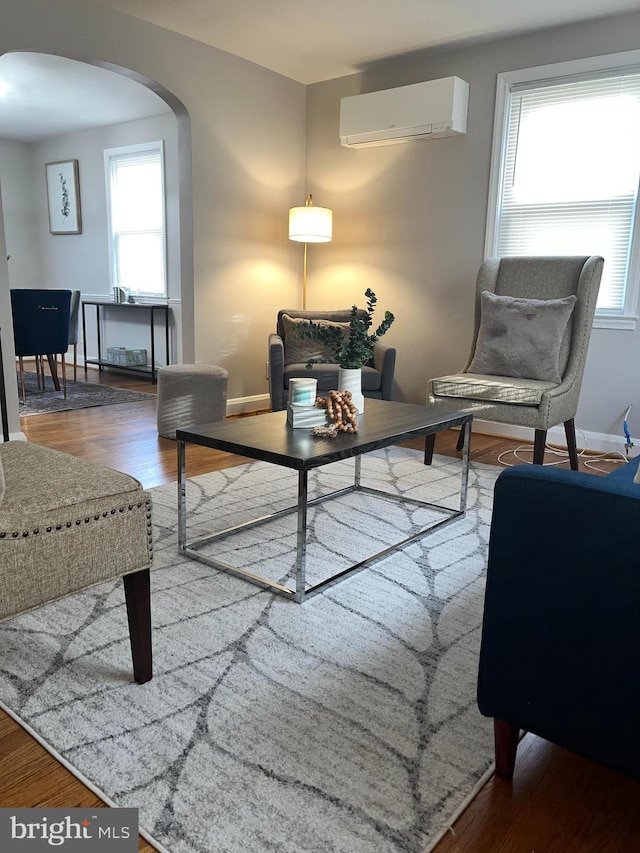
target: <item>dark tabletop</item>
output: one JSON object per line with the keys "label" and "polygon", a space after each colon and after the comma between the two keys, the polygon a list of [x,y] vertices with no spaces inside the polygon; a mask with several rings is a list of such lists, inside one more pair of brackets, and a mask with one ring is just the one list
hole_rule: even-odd
{"label": "dark tabletop", "polygon": [[365,398],[365,412],[358,416],[359,432],[355,434],[340,433],[334,438],[322,438],[311,436],[311,428],[291,428],[287,423],[287,411],[256,416],[237,418],[215,423],[193,426],[176,432],[177,440],[196,444],[299,470],[309,469],[364,453],[402,441],[436,432],[471,422],[472,416],[463,412],[437,413],[422,406]]}

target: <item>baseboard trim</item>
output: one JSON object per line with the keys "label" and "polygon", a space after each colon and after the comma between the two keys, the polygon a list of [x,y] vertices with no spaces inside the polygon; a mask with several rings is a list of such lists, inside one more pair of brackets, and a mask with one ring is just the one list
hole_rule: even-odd
{"label": "baseboard trim", "polygon": [[[621,435],[614,435],[585,430],[576,425],[577,443],[579,451],[585,447],[587,452],[602,453],[624,452],[625,438]],[[483,434],[509,438],[531,444],[533,440],[533,432],[532,428],[490,422],[479,419],[473,419],[473,431]],[[551,428],[548,432],[547,439],[549,443],[566,449],[566,439],[563,425]],[[629,454],[629,458],[636,456],[640,451],[640,447],[633,447]]]}
{"label": "baseboard trim", "polygon": [[270,410],[270,399],[269,394],[251,395],[250,396],[228,399],[226,408],[227,416]]}
{"label": "baseboard trim", "polygon": [[[28,441],[26,436],[21,430],[16,432],[9,432],[9,441]],[[4,443],[3,442],[0,436],[0,444]]]}

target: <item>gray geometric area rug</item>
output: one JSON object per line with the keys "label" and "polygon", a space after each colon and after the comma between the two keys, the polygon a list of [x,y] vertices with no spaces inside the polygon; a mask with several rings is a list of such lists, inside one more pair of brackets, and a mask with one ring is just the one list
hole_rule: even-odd
{"label": "gray geometric area rug", "polygon": [[26,416],[115,404],[150,400],[151,394],[78,381],[74,382],[67,379],[67,399],[63,397],[62,380],[60,376],[61,391],[55,391],[50,375],[45,375],[45,391],[39,391],[37,385],[37,377],[35,372],[25,372],[26,405],[22,405],[22,392],[18,378],[19,410],[20,416]]}
{"label": "gray geometric area rug", "polygon": [[[0,625],[0,699],[7,710],[111,805],[139,808],[142,834],[161,850],[177,853],[420,853],[431,850],[486,777],[493,761],[492,724],[478,713],[475,697],[487,546],[496,468],[473,464],[470,471],[467,516],[298,605],[223,572],[178,556],[176,484],[153,488],[155,551],[152,587],[154,678],[144,686],[133,683],[122,583],[103,584]],[[424,523],[424,509],[364,495],[326,501],[309,510],[308,566],[329,575]],[[296,501],[296,473],[260,461],[190,479],[186,496],[194,532],[247,519]],[[460,484],[460,460],[436,457],[430,469],[416,450],[396,446],[362,456],[362,483],[455,506]],[[284,579],[295,548],[295,515],[217,543],[227,561],[253,567],[258,574]],[[312,492],[333,490],[353,478],[352,459],[316,470],[310,478]]]}

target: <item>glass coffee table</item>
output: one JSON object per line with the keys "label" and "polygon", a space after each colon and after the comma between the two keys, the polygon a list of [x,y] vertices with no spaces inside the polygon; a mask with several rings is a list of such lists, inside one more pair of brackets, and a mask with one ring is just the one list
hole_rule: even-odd
{"label": "glass coffee table", "polygon": [[[462,412],[434,413],[421,406],[366,398],[364,414],[358,416],[359,432],[354,434],[339,433],[335,438],[313,437],[308,429],[293,429],[287,425],[286,411],[195,426],[177,431],[178,455],[178,524],[179,552],[184,555],[300,603],[412,542],[438,530],[464,516],[466,508],[472,414]],[[191,541],[187,537],[186,444],[196,444],[296,470],[298,474],[297,504]],[[445,516],[399,541],[313,585],[306,586],[307,512],[309,507],[355,491],[368,493],[390,501],[401,501],[436,510]],[[361,458],[363,454],[411,439],[462,426],[466,426],[461,467],[460,506],[456,509],[371,488],[361,483]],[[202,548],[248,529],[293,513],[297,514],[294,586],[289,587],[202,553]],[[312,469],[354,457],[354,479],[351,485],[314,498],[308,497],[308,474]]]}

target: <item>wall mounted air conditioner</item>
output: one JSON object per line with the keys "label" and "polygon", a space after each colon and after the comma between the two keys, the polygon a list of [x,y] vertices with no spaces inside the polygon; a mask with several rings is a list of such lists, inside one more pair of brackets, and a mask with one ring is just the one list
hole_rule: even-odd
{"label": "wall mounted air conditioner", "polygon": [[394,144],[420,139],[430,139],[466,134],[469,84],[463,80],[454,76],[381,91],[341,98],[340,117],[340,141],[342,146],[357,148]]}

